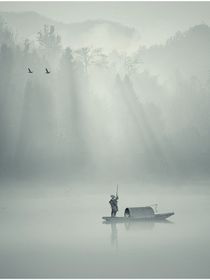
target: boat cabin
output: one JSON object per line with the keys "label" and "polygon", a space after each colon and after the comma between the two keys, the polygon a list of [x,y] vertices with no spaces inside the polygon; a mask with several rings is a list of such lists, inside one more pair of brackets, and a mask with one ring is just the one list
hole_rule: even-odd
{"label": "boat cabin", "polygon": [[124,212],[124,217],[137,218],[143,218],[154,217],[155,215],[153,208],[148,206],[149,207],[138,207],[126,208]]}

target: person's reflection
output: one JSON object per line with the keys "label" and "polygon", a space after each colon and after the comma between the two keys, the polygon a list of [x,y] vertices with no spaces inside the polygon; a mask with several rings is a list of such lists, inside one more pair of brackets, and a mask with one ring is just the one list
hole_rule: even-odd
{"label": "person's reflection", "polygon": [[118,248],[118,237],[117,224],[115,223],[111,223],[111,245],[116,248]]}

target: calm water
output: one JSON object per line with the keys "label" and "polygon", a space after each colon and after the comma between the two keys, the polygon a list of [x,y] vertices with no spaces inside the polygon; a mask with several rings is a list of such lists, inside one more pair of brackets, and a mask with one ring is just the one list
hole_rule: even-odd
{"label": "calm water", "polygon": [[1,190],[0,207],[0,277],[21,278],[54,277],[59,278],[106,277],[134,278],[195,277],[210,277],[210,195],[194,195],[175,193],[166,193],[160,191],[152,195],[148,192],[141,193],[131,196],[122,193],[120,197],[120,211],[119,215],[123,215],[124,208],[128,206],[143,206],[158,202],[159,206],[159,212],[175,211],[175,216],[170,218],[171,223],[147,223],[107,225],[102,223],[101,217],[110,213],[108,202],[109,195],[98,195],[77,193],[65,188],[57,191],[50,189],[44,191],[36,190],[27,191],[10,189],[6,191]]}

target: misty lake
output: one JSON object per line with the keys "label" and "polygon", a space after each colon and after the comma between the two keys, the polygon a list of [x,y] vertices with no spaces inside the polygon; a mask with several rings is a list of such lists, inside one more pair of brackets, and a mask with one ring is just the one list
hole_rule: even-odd
{"label": "misty lake", "polygon": [[175,216],[169,217],[170,223],[142,223],[109,225],[102,222],[101,216],[111,215],[108,202],[110,193],[103,194],[91,192],[73,191],[70,187],[54,188],[44,188],[24,189],[10,187],[0,191],[0,278],[84,278],[114,278],[118,277],[123,278],[195,278],[210,277],[210,232],[209,215],[210,211],[209,194],[194,194],[186,192],[177,192],[160,190],[156,192],[142,191],[135,192],[131,195],[123,191],[120,195],[119,205],[120,211],[117,215],[122,215],[126,206],[143,206],[155,203],[159,205],[158,212],[175,211]]}

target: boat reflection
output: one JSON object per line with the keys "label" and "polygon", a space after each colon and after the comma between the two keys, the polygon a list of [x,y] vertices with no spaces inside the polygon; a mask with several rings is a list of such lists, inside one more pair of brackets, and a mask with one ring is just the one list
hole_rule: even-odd
{"label": "boat reflection", "polygon": [[157,221],[146,221],[136,222],[138,221],[132,222],[126,222],[124,223],[126,230],[152,230],[155,226],[155,224],[160,223],[169,224],[173,224],[173,222],[166,220],[161,220]]}
{"label": "boat reflection", "polygon": [[155,228],[155,224],[159,223],[166,224],[173,224],[173,222],[166,220],[159,221],[149,221],[145,222],[141,221],[142,222],[132,221],[127,221],[122,223],[110,222],[104,221],[103,224],[110,225],[111,231],[111,233],[110,238],[112,247],[116,248],[117,250],[118,246],[118,226],[122,226],[123,223],[126,231],[133,231],[131,230],[138,231],[152,230]]}
{"label": "boat reflection", "polygon": [[126,230],[152,230],[154,228],[155,224],[154,222],[125,222],[124,225]]}

